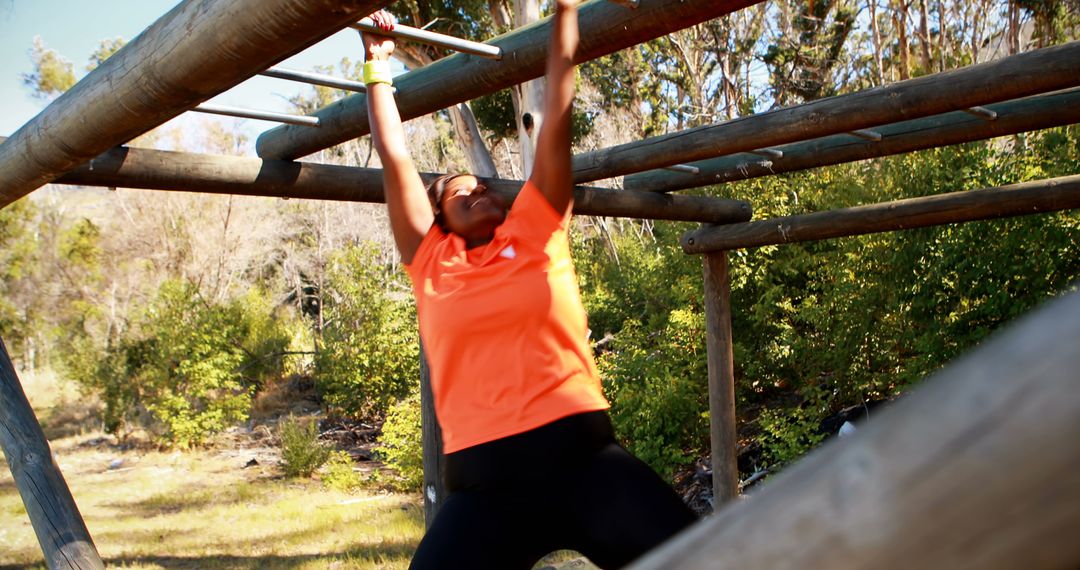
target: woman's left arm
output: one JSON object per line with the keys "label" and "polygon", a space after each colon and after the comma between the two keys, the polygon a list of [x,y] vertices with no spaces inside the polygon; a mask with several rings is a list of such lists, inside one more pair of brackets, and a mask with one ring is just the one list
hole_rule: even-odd
{"label": "woman's left arm", "polygon": [[571,206],[573,193],[570,144],[572,103],[575,95],[575,82],[573,58],[578,45],[579,37],[576,0],[556,0],[546,73],[546,86],[543,122],[538,136],[533,171],[529,179],[560,215],[564,215]]}

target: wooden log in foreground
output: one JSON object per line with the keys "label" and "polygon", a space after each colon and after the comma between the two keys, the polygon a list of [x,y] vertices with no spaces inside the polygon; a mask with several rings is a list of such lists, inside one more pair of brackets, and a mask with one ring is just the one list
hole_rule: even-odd
{"label": "wooden log in foreground", "polygon": [[390,2],[386,0],[235,0],[228,2],[184,0],[15,132],[0,148],[0,208],[115,145],[122,144],[324,38]]}
{"label": "wooden log in foreground", "polygon": [[100,569],[104,566],[67,485],[53,458],[49,445],[21,386],[6,348],[0,339],[0,444],[43,552],[45,561],[50,569]]}
{"label": "wooden log in foreground", "polygon": [[852,437],[829,442],[767,483],[761,490],[696,525],[633,564],[631,570],[752,569],[827,568],[831,570],[941,568],[957,569],[1080,568],[1080,446],[1076,442],[1080,421],[1080,293],[1053,300],[1000,332],[976,350],[952,363],[901,400],[859,426]]}
{"label": "wooden log in foreground", "polygon": [[867,141],[850,134],[833,135],[808,141],[773,147],[783,153],[782,158],[768,159],[747,152],[688,164],[699,169],[698,175],[661,169],[626,176],[623,181],[623,189],[666,192],[813,168],[968,142],[1080,122],[1080,88],[1067,91],[987,105],[986,108],[997,113],[997,119],[989,120],[961,111],[876,127],[872,129],[884,137],[879,142]]}
{"label": "wooden log in foreground", "polygon": [[[549,17],[486,42],[502,49],[503,57],[498,61],[465,54],[455,54],[395,78],[397,104],[403,120],[415,118],[543,76],[552,21]],[[755,4],[761,0],[642,0],[634,10],[605,0],[592,0],[579,5],[580,43],[574,59],[578,63],[594,59],[668,34]],[[266,131],[257,140],[257,154],[264,158],[295,159],[370,133],[365,94],[355,94],[314,112],[323,126],[315,129],[285,125]]]}
{"label": "wooden log in foreground", "polygon": [[681,238],[683,250],[691,254],[866,234],[978,220],[1017,216],[1080,208],[1080,174],[1058,178],[1017,184],[994,188],[956,192],[828,211],[721,226],[703,227],[685,234]]}
{"label": "wooden log in foreground", "polygon": [[999,60],[908,80],[856,93],[828,98],[796,106],[678,132],[577,155],[573,158],[574,182],[580,183],[645,171],[672,165],[765,148],[922,117],[1063,89],[1080,86],[1080,40],[1063,45],[1022,53]]}
{"label": "wooden log in foreground", "polygon": [[[151,189],[238,195],[384,203],[381,169],[374,169],[239,157],[206,155],[121,147],[116,147],[56,180],[60,184]],[[646,218],[714,223],[742,222],[751,219],[751,209],[749,203],[728,199],[625,191],[599,188],[577,187],[574,194],[574,213],[582,215]],[[484,179],[493,192],[511,203],[524,182],[504,179]],[[440,174],[426,173],[420,176],[429,182]]]}

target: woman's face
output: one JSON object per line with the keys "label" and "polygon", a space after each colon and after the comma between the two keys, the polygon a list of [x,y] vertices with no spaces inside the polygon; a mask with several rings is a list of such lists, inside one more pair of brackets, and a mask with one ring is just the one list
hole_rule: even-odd
{"label": "woman's face", "polygon": [[505,220],[507,210],[501,199],[493,194],[472,175],[463,175],[451,179],[445,186],[440,205],[446,227],[452,232],[464,238],[470,247],[487,243],[493,238],[495,229]]}

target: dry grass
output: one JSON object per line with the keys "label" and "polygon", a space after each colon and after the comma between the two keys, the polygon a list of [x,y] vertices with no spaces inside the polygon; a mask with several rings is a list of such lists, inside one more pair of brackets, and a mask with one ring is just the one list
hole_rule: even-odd
{"label": "dry grass", "polygon": [[[88,423],[89,412],[71,404],[79,400],[65,393],[52,377],[20,374],[32,405],[49,435],[54,454],[107,567],[139,569],[182,568],[232,569],[249,568],[344,569],[405,568],[424,530],[420,496],[377,493],[350,495],[324,489],[318,481],[292,481],[279,477],[275,449],[226,445],[214,450],[178,453],[141,449],[121,450]],[[44,568],[41,552],[6,463],[0,466],[0,568]],[[260,464],[244,468],[252,458]]]}

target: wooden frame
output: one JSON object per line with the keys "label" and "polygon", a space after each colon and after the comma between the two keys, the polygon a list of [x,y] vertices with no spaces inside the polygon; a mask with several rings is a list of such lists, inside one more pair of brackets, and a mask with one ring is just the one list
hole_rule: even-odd
{"label": "wooden frame", "polygon": [[[987,370],[967,359],[889,419],[879,420],[858,445],[831,445],[770,485],[768,498],[724,511],[641,563],[640,567],[700,567],[733,555],[738,567],[798,566],[855,551],[869,565],[870,557],[885,552],[888,562],[941,562],[932,556],[991,535],[985,527],[987,510],[970,506],[984,500],[1020,506],[1024,488],[1065,473],[1054,482],[1055,499],[1023,505],[1046,538],[1039,543],[1033,533],[1005,538],[991,550],[1020,560],[1024,550],[1059,538],[1079,525],[1080,461],[1069,438],[1079,430],[1080,401],[1060,380],[1078,365],[1075,342],[1078,300],[1059,302],[1049,318],[1045,310],[986,357],[995,364]],[[230,3],[186,0],[0,145],[0,208],[60,175],[59,183],[298,198],[382,202],[381,171],[253,158],[222,157],[115,147],[386,4],[386,0],[237,0]],[[1080,41],[976,66],[575,156],[576,180],[594,180],[727,154],[780,146],[784,161],[767,173],[764,168],[739,174],[749,177],[1077,122],[1077,91],[997,104],[992,103],[1080,84]],[[735,421],[727,249],[1080,207],[1080,176],[749,223],[750,205],[732,200],[580,187],[575,194],[575,213],[724,223],[683,236],[684,251],[703,254],[715,497],[728,502],[736,494]],[[0,344],[0,438],[50,567],[102,567],[89,534]],[[911,514],[954,490],[939,474],[933,485],[888,486],[909,481],[998,419],[1033,432],[1068,451],[1023,475],[987,490],[975,484],[947,497],[962,500],[948,515],[988,535],[953,527],[925,542],[925,535],[907,532],[922,522]],[[491,41],[507,54],[501,62],[457,54],[398,78],[398,104],[406,120],[543,75],[547,21]],[[754,0],[642,0],[633,11],[603,0],[582,4],[580,62],[755,4]],[[275,128],[259,138],[259,155],[298,157],[368,132],[364,95],[355,95],[319,111],[321,129]],[[985,390],[973,377],[1010,373],[979,401],[1019,401],[1022,391],[1056,412],[1014,417],[975,408],[957,421],[917,422],[933,405],[968,405],[969,390]],[[857,525],[838,530],[799,509],[850,509],[842,493],[852,484],[872,499],[903,498],[877,506],[907,522],[868,518],[870,541]],[[437,433],[430,398],[425,395],[425,487],[439,487],[441,451],[430,440]],[[1003,461],[1039,451],[1017,435],[989,429]],[[986,104],[998,119],[916,118]],[[1060,539],[1046,560],[1074,566],[1080,560],[1075,541]],[[698,179],[735,179],[730,162],[708,161]],[[970,469],[967,456],[941,470],[951,476],[972,481],[986,472]],[[885,124],[880,142],[854,141],[840,134]],[[902,428],[912,423],[953,447],[907,438]],[[494,191],[512,199],[521,181],[487,180]],[[795,542],[775,542],[777,520],[790,526]],[[1029,337],[1061,350],[1035,356]],[[650,187],[651,173],[626,179],[630,188]],[[427,509],[432,515],[443,493],[437,490]],[[221,46],[215,57],[205,58],[205,45]],[[914,557],[892,556],[901,545]],[[649,190],[673,189],[665,179]]]}
{"label": "wooden frame", "polygon": [[[510,32],[487,42],[503,49],[504,59],[495,61],[465,54],[456,54],[395,78],[396,98],[402,119],[407,120],[438,111],[517,84],[541,77],[544,73],[550,29],[550,17],[533,25]],[[589,32],[582,33],[575,60],[579,62],[591,60],[757,3],[761,0],[654,0],[631,9],[603,0],[591,0],[578,6],[580,28]],[[295,159],[370,133],[365,94],[355,94],[314,112],[323,126],[317,130],[290,126],[277,127],[260,134],[257,143],[257,154],[263,158]]]}
{"label": "wooden frame", "polygon": [[230,2],[183,1],[50,105],[0,146],[0,208],[86,161],[153,128],[341,29],[344,25],[388,4],[390,0],[237,0]]}

